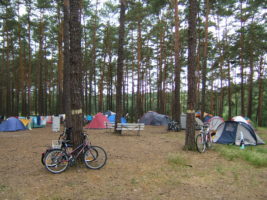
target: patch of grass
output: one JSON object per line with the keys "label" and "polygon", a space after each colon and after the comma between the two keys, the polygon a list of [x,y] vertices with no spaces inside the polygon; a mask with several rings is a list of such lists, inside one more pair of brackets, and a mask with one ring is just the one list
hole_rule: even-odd
{"label": "patch of grass", "polygon": [[229,160],[241,159],[246,161],[251,164],[257,167],[267,167],[267,149],[262,147],[263,146],[251,147],[247,147],[243,150],[241,150],[238,146],[230,145],[217,145],[215,149],[215,151],[217,151],[218,152]]}
{"label": "patch of grass", "polygon": [[234,168],[231,169],[232,175],[235,181],[238,181],[239,179],[239,169],[234,167]]}
{"label": "patch of grass", "polygon": [[56,196],[52,196],[54,197],[50,197],[49,200],[63,200],[63,198]]}
{"label": "patch of grass", "polygon": [[8,186],[4,185],[5,184],[0,184],[0,192],[2,192],[8,189]]}
{"label": "patch of grass", "polygon": [[267,131],[267,128],[265,127],[257,127],[257,130],[260,131]]}
{"label": "patch of grass", "polygon": [[186,161],[180,154],[176,153],[177,154],[169,154],[168,157],[168,163],[173,164],[171,165],[182,166],[186,166]]}
{"label": "patch of grass", "polygon": [[219,174],[224,175],[225,173],[224,169],[220,166],[218,166],[217,165],[216,170]]}
{"label": "patch of grass", "polygon": [[135,185],[138,184],[138,181],[134,178],[131,179],[131,184]]}

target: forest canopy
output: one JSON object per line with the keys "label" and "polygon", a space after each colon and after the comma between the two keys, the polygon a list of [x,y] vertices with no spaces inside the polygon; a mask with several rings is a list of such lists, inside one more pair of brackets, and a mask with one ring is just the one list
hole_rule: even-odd
{"label": "forest canopy", "polygon": [[[196,89],[195,110],[202,111],[229,119],[237,115],[246,116],[260,126],[267,126],[267,90],[266,86],[267,62],[267,20],[267,1],[257,0],[246,1],[242,0],[199,0],[197,9],[195,85]],[[0,115],[11,116],[26,115],[47,115],[64,113],[64,93],[63,89],[64,65],[63,43],[64,29],[63,0],[1,0],[0,6]],[[187,111],[188,32],[188,1],[180,0],[175,12],[175,0],[129,0],[126,8],[122,96],[123,114],[129,113],[130,120],[135,121],[144,113],[151,110],[174,117],[176,107],[174,95],[179,95],[180,114]],[[82,6],[80,15],[82,28],[81,46],[82,50],[82,105],[84,114],[94,114],[108,110],[116,111],[116,78],[117,68],[119,29],[119,1],[82,0]],[[180,77],[177,87],[175,77]],[[175,93],[175,87],[180,89]]]}

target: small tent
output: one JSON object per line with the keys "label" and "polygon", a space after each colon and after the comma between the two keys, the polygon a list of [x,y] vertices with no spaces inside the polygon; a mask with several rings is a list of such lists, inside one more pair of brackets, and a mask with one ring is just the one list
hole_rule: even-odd
{"label": "small tent", "polygon": [[232,121],[241,122],[248,124],[250,123],[243,117],[241,116],[236,116],[232,118]]}
{"label": "small tent", "polygon": [[[115,114],[108,116],[109,123],[110,122],[115,123],[116,117],[116,115]],[[121,123],[127,123],[127,120],[123,117],[121,117]]]}
{"label": "small tent", "polygon": [[92,115],[87,115],[86,118],[87,121],[90,122],[92,121],[93,117]]}
{"label": "small tent", "polygon": [[108,122],[108,120],[106,116],[101,113],[97,113],[94,117],[92,121],[86,126],[84,127],[86,128],[95,129],[99,129],[106,128],[105,122]]}
{"label": "small tent", "polygon": [[21,130],[25,130],[26,128],[20,120],[14,117],[11,117],[1,123],[0,126],[0,131],[6,132],[17,131]]}
{"label": "small tent", "polygon": [[[181,114],[180,119],[181,129],[186,129],[186,114]],[[201,129],[201,126],[203,126],[203,121],[202,123],[201,119],[197,118],[195,118],[195,125],[196,129]]]}
{"label": "small tent", "polygon": [[34,128],[42,128],[46,126],[46,117],[42,116],[30,116],[31,122],[32,122],[31,127]]}
{"label": "small tent", "polygon": [[209,128],[211,131],[216,131],[220,124],[222,124],[224,121],[224,119],[218,116],[215,116],[213,117],[208,120]]}
{"label": "small tent", "polygon": [[51,124],[52,124],[53,121],[52,116],[47,116],[45,117],[46,119],[46,123]]}
{"label": "small tent", "polygon": [[109,110],[103,113],[106,117],[112,116],[110,115],[115,115],[116,113]]}
{"label": "small tent", "polygon": [[236,116],[231,119],[232,121],[241,122],[248,124],[250,127],[251,125],[251,128],[255,129],[252,122],[249,118],[240,116]]}
{"label": "small tent", "polygon": [[140,118],[139,123],[144,123],[146,125],[163,126],[168,126],[168,123],[171,121],[169,117],[165,115],[161,114],[157,114],[159,113],[152,111],[150,111],[146,113]]}
{"label": "small tent", "polygon": [[242,122],[231,121],[227,121],[223,123],[217,128],[217,130],[216,134],[213,140],[216,143],[227,144],[231,144],[240,145],[240,143],[243,136],[245,146],[246,145],[253,145],[264,144],[263,140],[258,136],[252,127],[247,124]]}

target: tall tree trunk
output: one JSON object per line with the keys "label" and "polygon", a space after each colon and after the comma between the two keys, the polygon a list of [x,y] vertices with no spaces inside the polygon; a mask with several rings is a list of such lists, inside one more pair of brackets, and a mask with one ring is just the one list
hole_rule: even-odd
{"label": "tall tree trunk", "polygon": [[263,86],[264,76],[264,72],[263,57],[261,57],[260,60],[260,64],[258,74],[258,101],[257,116],[257,120],[258,126],[263,126],[263,120],[262,116],[263,114],[262,110],[263,106]]}
{"label": "tall tree trunk", "polygon": [[64,0],[63,4],[64,22],[64,30],[63,34],[64,46],[64,69],[63,74],[64,72],[63,85],[64,107],[64,110],[66,115],[65,124],[66,128],[68,128],[72,127],[71,112],[71,96],[70,91],[71,93],[70,86],[71,88],[70,75],[70,26],[69,28],[70,24],[70,9],[69,0]]}
{"label": "tall tree trunk", "polygon": [[[131,66],[132,78],[131,82],[132,80],[132,91],[131,106],[131,115],[132,119],[136,119],[137,118],[136,115],[137,117],[135,110],[135,85],[134,78],[135,64],[134,59],[135,61],[134,57],[135,53],[134,55],[134,48],[132,48],[132,61]],[[131,35],[132,43],[133,45],[134,43],[134,37],[133,30]]]}
{"label": "tall tree trunk", "polygon": [[18,27],[18,31],[19,49],[19,83],[19,88],[18,92],[21,93],[21,102],[19,102],[18,106],[21,103],[21,112],[22,116],[26,116],[26,101],[25,84],[25,67],[24,62],[23,49],[25,49],[22,44],[21,37],[21,25],[19,22]]}
{"label": "tall tree trunk", "polygon": [[60,13],[61,8],[60,7],[61,3],[58,3],[57,9],[58,27],[58,87],[57,85],[58,90],[58,94],[57,105],[58,111],[59,113],[63,113],[63,24],[61,20],[61,11]]}
{"label": "tall tree trunk", "polygon": [[162,30],[160,32],[160,36],[159,51],[158,68],[158,86],[157,84],[158,90],[158,108],[158,112],[163,114],[163,95],[163,68],[164,50],[164,39],[165,31],[163,27]]}
{"label": "tall tree trunk", "polygon": [[[120,22],[119,31],[118,51],[117,70],[117,76],[116,95],[116,117],[115,130],[116,130],[117,126],[117,123],[120,123],[120,121],[122,114],[123,110],[122,109],[122,89],[123,79],[124,51],[124,45],[125,25],[125,18],[126,4],[126,0],[120,0],[120,13],[119,24]],[[121,134],[121,131],[116,131],[118,133]]]}
{"label": "tall tree trunk", "polygon": [[222,116],[223,115],[224,101],[224,95],[223,80],[224,79],[223,74],[223,67],[224,59],[222,54],[221,59],[221,60],[219,64],[220,66],[219,65],[220,69],[219,68],[220,72],[220,95],[218,108],[218,112],[219,116]]}
{"label": "tall tree trunk", "polygon": [[206,109],[206,85],[207,65],[207,61],[208,41],[208,31],[209,13],[209,0],[205,0],[205,7],[206,5],[205,14],[205,19],[206,17],[205,24],[205,39],[203,53],[203,57],[202,74],[202,83],[201,100],[201,116],[202,120],[204,117],[204,113]]}
{"label": "tall tree trunk", "polygon": [[44,109],[43,90],[44,92],[43,83],[43,64],[44,66],[43,59],[43,53],[44,29],[43,12],[45,11],[41,10],[41,16],[39,24],[39,42],[38,59],[38,63],[37,76],[38,94],[38,113],[39,115],[43,115],[44,113]]}
{"label": "tall tree trunk", "polygon": [[185,150],[195,150],[195,96],[195,79],[196,51],[196,27],[197,5],[197,0],[189,0],[189,17],[188,21],[189,25],[188,30],[188,80],[188,92],[187,107],[186,128],[185,146],[184,147]]}
{"label": "tall tree trunk", "polygon": [[175,88],[173,100],[174,101],[173,106],[173,118],[176,122],[180,123],[181,106],[180,103],[180,81],[181,77],[180,56],[180,35],[179,30],[180,22],[179,17],[178,0],[174,0],[173,4],[174,8],[175,27],[174,39],[175,43],[174,49],[175,53],[175,81],[174,79],[175,84]]}
{"label": "tall tree trunk", "polygon": [[26,10],[27,8],[27,18],[28,28],[27,32],[28,36],[28,63],[27,80],[27,103],[28,107],[27,110],[28,116],[31,112],[32,107],[31,104],[32,104],[31,99],[31,93],[32,81],[31,77],[32,69],[32,59],[31,40],[31,18],[30,20],[31,12],[31,0],[28,2],[27,0],[27,5]]}
{"label": "tall tree trunk", "polygon": [[106,66],[105,59],[106,61],[106,53],[104,53],[103,60],[103,64],[100,65],[100,79],[98,85],[99,94],[98,103],[98,110],[99,112],[103,112],[104,111],[103,108],[103,98],[104,82],[104,77],[105,73],[104,75],[105,70],[104,70]]}
{"label": "tall tree trunk", "polygon": [[232,97],[231,86],[232,88],[231,81],[231,70],[230,61],[228,61],[228,120],[230,120],[232,115]]}
{"label": "tall tree trunk", "polygon": [[137,117],[140,118],[143,114],[143,105],[141,91],[142,80],[141,69],[141,62],[142,57],[141,53],[142,49],[142,38],[141,31],[142,27],[141,20],[140,18],[138,21],[138,30],[137,47],[137,78],[138,76],[137,85],[137,106],[138,104],[137,113]]}
{"label": "tall tree trunk", "polygon": [[[4,34],[6,35],[6,49],[5,53],[6,57],[6,64],[5,62],[6,69],[6,73],[5,77],[6,83],[6,106],[5,113],[6,117],[8,117],[12,115],[11,102],[12,99],[11,98],[12,91],[11,88],[11,82],[10,75],[11,69],[10,71],[11,66],[10,59],[10,47],[11,47],[10,43],[11,43],[8,30],[5,30]],[[4,29],[7,29],[6,24]]]}
{"label": "tall tree trunk", "polygon": [[250,65],[249,70],[250,68],[249,79],[248,92],[248,96],[247,113],[247,117],[251,118],[252,116],[252,109],[253,101],[252,103],[253,99],[252,97],[253,95],[253,84],[254,68],[253,66],[254,62],[254,57],[252,49],[252,44],[250,44],[250,54],[249,59]]}
{"label": "tall tree trunk", "polygon": [[240,21],[241,25],[240,38],[240,60],[241,76],[241,84],[240,82],[241,88],[241,115],[244,116],[245,114],[245,108],[244,95],[245,97],[244,90],[244,58],[244,41],[243,24],[244,21],[243,16],[243,0],[240,0],[240,6],[241,12]]}
{"label": "tall tree trunk", "polygon": [[72,124],[73,140],[74,148],[81,144],[83,139],[81,134],[83,130],[83,123],[82,100],[82,67],[81,62],[82,58],[81,45],[81,1],[79,0],[71,0],[70,3],[70,67],[71,97],[71,114]]}

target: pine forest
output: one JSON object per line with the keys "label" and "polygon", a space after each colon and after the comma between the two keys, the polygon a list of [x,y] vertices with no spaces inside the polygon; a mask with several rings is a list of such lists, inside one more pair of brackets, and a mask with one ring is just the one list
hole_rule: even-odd
{"label": "pine forest", "polygon": [[[9,116],[48,115],[66,113],[66,102],[81,98],[82,113],[91,115],[109,110],[129,116],[128,121],[136,122],[146,111],[155,111],[177,120],[182,113],[198,112],[221,116],[226,120],[238,115],[247,116],[258,126],[267,126],[267,40],[267,0],[196,0],[195,10],[196,20],[190,23],[191,15],[188,1],[182,0],[129,0],[125,1],[105,0],[80,0],[74,18],[68,10],[69,2],[65,0],[0,0],[0,115]],[[66,68],[68,60],[70,65],[79,66],[75,70]],[[79,31],[75,34],[67,34],[67,29]],[[72,20],[78,20],[81,25],[80,29]],[[66,98],[66,91],[70,92],[71,99]],[[69,16],[71,23],[65,23]],[[79,40],[74,40],[76,36],[81,36]],[[70,52],[65,51],[70,44]],[[81,50],[81,55],[75,53]],[[80,48],[76,44],[80,42]]]}

